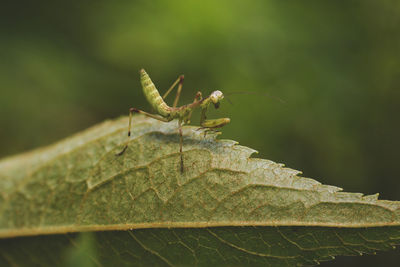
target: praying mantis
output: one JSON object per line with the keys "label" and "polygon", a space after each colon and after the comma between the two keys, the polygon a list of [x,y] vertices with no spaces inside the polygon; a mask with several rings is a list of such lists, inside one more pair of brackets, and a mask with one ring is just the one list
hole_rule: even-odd
{"label": "praying mantis", "polygon": [[[144,69],[139,70],[143,92],[147,100],[158,114],[153,114],[134,108],[129,108],[128,138],[127,142],[122,151],[115,155],[120,156],[125,152],[128,147],[131,133],[132,117],[133,113],[138,113],[163,122],[169,122],[174,119],[178,119],[178,128],[180,139],[180,172],[183,173],[184,169],[183,155],[182,151],[183,141],[182,126],[189,124],[194,109],[201,108],[200,126],[206,130],[210,130],[222,127],[230,122],[230,118],[223,118],[207,120],[206,116],[206,112],[211,102],[217,110],[218,109],[221,101],[224,97],[223,93],[218,90],[214,91],[207,97],[203,99],[201,91],[197,92],[192,103],[178,107],[177,106],[182,89],[184,76],[182,75],[176,80],[162,97],[161,96],[151,79]],[[167,105],[164,100],[168,95],[178,84],[175,100],[172,107]]]}

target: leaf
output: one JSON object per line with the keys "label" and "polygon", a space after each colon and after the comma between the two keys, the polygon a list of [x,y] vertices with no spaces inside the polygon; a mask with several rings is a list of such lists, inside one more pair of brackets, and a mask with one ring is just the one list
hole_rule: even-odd
{"label": "leaf", "polygon": [[[300,177],[298,172],[271,161],[249,157],[256,151],[227,140],[216,140],[216,134],[210,133],[206,135],[195,127],[184,127],[184,174],[180,173],[179,139],[176,122],[164,123],[136,115],[129,148],[121,157],[114,155],[122,149],[126,136],[127,118],[105,122],[49,147],[2,160],[0,166],[0,262],[11,265],[29,265],[36,264],[50,266],[64,262],[74,262],[86,253],[94,265],[197,265],[201,266],[218,265],[230,266],[235,265],[312,265],[339,255],[358,255],[392,248],[400,242],[400,202],[378,200],[378,194],[367,196],[357,193],[343,193],[339,187],[324,185],[312,179]],[[80,239],[78,232],[95,231],[90,238]],[[80,247],[84,244],[84,248],[72,253],[70,247]]]}

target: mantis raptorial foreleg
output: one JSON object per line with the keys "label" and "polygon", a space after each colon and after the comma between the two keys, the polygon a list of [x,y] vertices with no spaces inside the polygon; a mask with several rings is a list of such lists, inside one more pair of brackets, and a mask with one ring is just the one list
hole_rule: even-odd
{"label": "mantis raptorial foreleg", "polygon": [[230,122],[230,119],[228,118],[223,118],[208,120],[206,118],[206,114],[207,108],[203,108],[201,114],[200,123],[201,127],[200,129],[204,128],[211,129],[219,128],[224,126]]}
{"label": "mantis raptorial foreleg", "polygon": [[[195,96],[194,100],[193,100],[192,104],[199,103],[202,99],[202,93],[199,91],[198,91]],[[187,116],[184,121],[184,124],[190,124],[190,121],[193,111],[192,109]]]}
{"label": "mantis raptorial foreleg", "polygon": [[154,114],[148,113],[144,111],[134,108],[130,108],[129,111],[129,117],[128,130],[127,141],[122,151],[116,154],[118,156],[122,155],[128,147],[129,142],[131,133],[131,127],[132,117],[133,113],[137,113],[142,114],[144,115],[160,121],[167,122],[171,121],[173,119],[168,119]]}
{"label": "mantis raptorial foreleg", "polygon": [[228,118],[224,118],[208,120],[206,119],[206,115],[207,107],[205,107],[204,109],[203,107],[201,114],[200,123],[201,127],[196,130],[198,130],[205,129],[204,134],[205,137],[207,133],[208,132],[216,132],[215,128],[219,128],[224,126],[230,122],[230,119]]}

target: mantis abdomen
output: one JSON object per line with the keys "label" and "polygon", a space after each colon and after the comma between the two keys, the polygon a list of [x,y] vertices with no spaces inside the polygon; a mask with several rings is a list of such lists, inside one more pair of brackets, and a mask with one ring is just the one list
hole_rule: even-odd
{"label": "mantis abdomen", "polygon": [[151,80],[148,74],[147,74],[144,69],[140,70],[140,78],[144,94],[148,101],[157,113],[164,117],[167,117],[170,113],[171,108],[166,104],[160,95],[154,84]]}

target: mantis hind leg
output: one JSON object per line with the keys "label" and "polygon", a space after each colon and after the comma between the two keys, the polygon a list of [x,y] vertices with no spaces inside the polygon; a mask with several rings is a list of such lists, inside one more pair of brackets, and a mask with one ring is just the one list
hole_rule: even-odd
{"label": "mantis hind leg", "polygon": [[128,130],[127,141],[125,145],[122,150],[118,153],[117,152],[116,156],[121,156],[125,152],[128,147],[129,142],[131,133],[131,131],[132,117],[133,113],[137,113],[142,114],[146,116],[160,121],[167,122],[171,121],[171,119],[169,119],[153,114],[151,114],[135,108],[130,108],[129,111],[129,117]]}
{"label": "mantis hind leg", "polygon": [[178,87],[175,99],[173,103],[173,105],[174,109],[177,105],[179,100],[183,85],[184,75],[180,75],[177,80],[176,80],[162,97],[164,99],[168,96],[171,91],[178,85]]}

